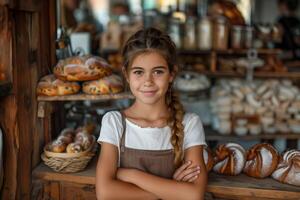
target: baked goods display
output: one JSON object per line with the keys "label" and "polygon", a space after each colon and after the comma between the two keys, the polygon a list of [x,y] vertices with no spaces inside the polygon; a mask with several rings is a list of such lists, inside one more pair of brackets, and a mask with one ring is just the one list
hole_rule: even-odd
{"label": "baked goods display", "polygon": [[207,172],[210,172],[212,169],[214,165],[214,159],[212,151],[207,147],[205,148],[203,148],[203,157],[206,167]]}
{"label": "baked goods display", "polygon": [[300,151],[298,150],[288,150],[290,151],[286,151],[281,158],[277,167],[275,171],[273,172],[272,177],[277,180],[283,183],[285,183],[293,185],[300,186]]}
{"label": "baked goods display", "polygon": [[46,146],[46,150],[56,153],[77,153],[85,151],[89,149],[92,145],[94,141],[94,140],[93,136],[89,133],[88,128],[84,127],[80,127],[75,130],[70,128],[66,128],[63,130],[61,132],[57,138],[57,139],[51,142],[51,144]]}
{"label": "baked goods display", "polygon": [[241,173],[244,167],[244,166],[246,159],[246,152],[242,146],[238,144],[234,143],[226,143],[228,144],[223,144],[218,146],[215,152],[215,156],[214,161],[215,159],[215,164],[213,168],[214,172],[221,174],[228,175],[237,175]]}
{"label": "baked goods display", "polygon": [[107,62],[103,59],[99,57],[95,56],[88,55],[86,56],[80,56],[70,57],[63,60],[60,60],[54,68],[53,72],[54,72],[55,76],[61,80],[68,81],[84,81],[95,80],[109,75],[112,73],[112,69],[109,66]]}
{"label": "baked goods display", "polygon": [[[261,133],[272,134],[277,132],[284,133],[292,132],[296,133],[300,133],[300,97],[299,88],[293,85],[293,83],[289,80],[257,80],[250,83],[239,79],[228,80],[222,79],[211,89],[211,106],[213,115],[212,124],[213,129],[217,130],[221,134],[229,134],[233,132],[238,135],[242,135],[251,134],[256,135]],[[243,118],[239,117],[237,118],[234,116],[246,116]]]}
{"label": "baked goods display", "polygon": [[82,88],[83,86],[83,92],[87,94],[99,95],[100,94],[109,94],[118,93],[122,91],[123,91],[123,81],[121,77],[117,75],[113,74],[112,75],[102,78],[98,80],[84,82]]}
{"label": "baked goods display", "polygon": [[79,83],[75,82],[64,81],[57,79],[54,75],[50,74],[52,75],[47,75],[41,78],[41,79],[38,84],[37,89],[37,94],[40,95],[53,96],[57,96],[73,94],[78,93],[80,89],[80,87]]}
{"label": "baked goods display", "polygon": [[257,178],[264,178],[272,174],[273,172],[276,168],[278,163],[279,157],[279,155],[276,149],[271,145],[266,143],[261,143],[263,144],[257,144],[252,147],[247,151],[246,162],[244,167],[243,172],[249,176]]}
{"label": "baked goods display", "polygon": [[183,71],[185,72],[181,72],[176,78],[174,83],[174,87],[178,90],[184,92],[193,92],[202,90],[206,89],[210,87],[210,80],[205,76],[195,72],[187,71]]}

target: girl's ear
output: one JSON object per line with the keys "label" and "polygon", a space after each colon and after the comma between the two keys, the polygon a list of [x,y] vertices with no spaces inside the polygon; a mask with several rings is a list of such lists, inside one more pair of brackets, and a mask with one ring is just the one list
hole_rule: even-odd
{"label": "girl's ear", "polygon": [[178,71],[178,66],[176,65],[174,65],[172,72],[171,70],[171,75],[169,81],[170,83],[173,82],[174,79]]}
{"label": "girl's ear", "polygon": [[128,83],[129,83],[128,75],[126,70],[124,66],[123,65],[122,70],[123,75]]}

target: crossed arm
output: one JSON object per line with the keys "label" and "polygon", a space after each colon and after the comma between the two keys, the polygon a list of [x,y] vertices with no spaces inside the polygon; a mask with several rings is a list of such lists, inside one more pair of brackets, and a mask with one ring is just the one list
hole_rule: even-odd
{"label": "crossed arm", "polygon": [[190,148],[185,151],[185,160],[193,161],[190,168],[200,165],[201,173],[189,179],[194,181],[193,182],[179,181],[163,178],[140,171],[135,169],[117,168],[118,154],[118,149],[113,145],[105,143],[102,144],[101,153],[98,162],[96,174],[96,188],[97,198],[102,200],[109,199],[198,199],[203,199],[205,191],[207,179],[207,176],[204,163],[202,156],[202,146],[195,146]]}

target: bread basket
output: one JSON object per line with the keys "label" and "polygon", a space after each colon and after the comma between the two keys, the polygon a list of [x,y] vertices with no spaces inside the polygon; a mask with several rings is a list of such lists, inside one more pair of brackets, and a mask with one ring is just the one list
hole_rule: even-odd
{"label": "bread basket", "polygon": [[49,151],[49,144],[44,147],[44,151],[41,156],[41,157],[45,164],[57,172],[67,173],[71,173],[78,172],[84,170],[87,165],[91,159],[95,154],[97,146],[95,137],[93,135],[93,141],[89,148],[82,152],[76,153],[56,153]]}

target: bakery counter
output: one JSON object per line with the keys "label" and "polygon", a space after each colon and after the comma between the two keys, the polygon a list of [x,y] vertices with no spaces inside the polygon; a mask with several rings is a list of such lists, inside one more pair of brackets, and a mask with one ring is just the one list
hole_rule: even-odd
{"label": "bakery counter", "polygon": [[[271,178],[259,179],[253,178],[242,174],[238,176],[226,176],[213,173],[209,173],[209,180],[207,188],[207,192],[211,193],[211,196],[219,198],[232,199],[263,199],[267,200],[274,199],[280,199],[284,200],[291,199],[300,199],[300,187],[290,185],[281,183]],[[94,193],[96,160],[96,157],[84,171],[78,173],[64,174],[53,171],[42,163],[33,170],[33,176],[36,180],[40,180],[52,184],[52,188],[59,190],[56,192],[51,191],[57,198],[53,197],[53,199],[60,199],[61,194],[56,194],[63,190],[56,184],[68,185],[69,190],[76,192],[80,191],[81,195]],[[77,189],[77,191],[69,188],[75,188],[83,188],[83,190]],[[72,187],[69,185],[72,184]]]}
{"label": "bakery counter", "polygon": [[134,98],[132,94],[129,92],[122,92],[124,93],[120,93],[105,95],[93,95],[81,93],[71,95],[57,96],[47,96],[39,95],[37,98],[38,101],[75,101],[94,100],[107,100],[126,99],[132,99]]}

